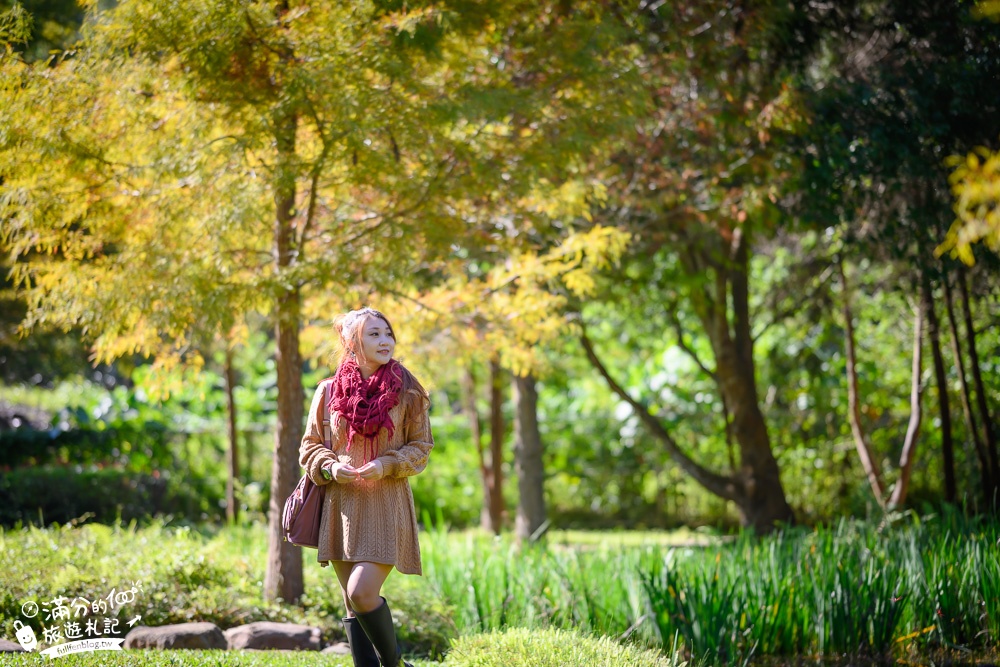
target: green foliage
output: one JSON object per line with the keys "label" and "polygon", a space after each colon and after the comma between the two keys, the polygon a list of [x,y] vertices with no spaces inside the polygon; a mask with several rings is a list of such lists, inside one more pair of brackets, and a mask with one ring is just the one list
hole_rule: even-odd
{"label": "green foliage", "polygon": [[834,533],[821,531],[817,551],[832,564],[823,569],[812,568],[815,618],[818,647],[822,653],[876,655],[889,650],[896,636],[907,596],[903,588],[904,564],[892,559],[892,554],[900,548],[896,545],[886,549],[869,535],[852,533],[841,528]]}
{"label": "green foliage", "polygon": [[[461,633],[490,631],[513,627],[536,628],[552,627],[614,636],[625,634],[634,623],[638,627],[644,612],[637,572],[640,565],[653,557],[649,549],[632,549],[620,552],[610,549],[591,551],[535,545],[515,545],[510,537],[497,538],[472,532],[462,536],[452,536],[440,529],[427,534],[422,544],[425,573],[435,590],[454,610],[455,623]],[[617,576],[606,576],[613,571]]]}
{"label": "green foliage", "polygon": [[[109,592],[112,587],[128,588],[135,582],[141,582],[141,590],[130,607],[143,617],[143,624],[154,625],[200,621],[214,622],[224,629],[249,622],[265,620],[309,624],[322,629],[325,643],[342,640],[343,599],[333,571],[314,565],[306,568],[306,593],[297,605],[264,602],[261,597],[267,546],[266,525],[256,524],[224,528],[169,526],[161,518],[139,528],[135,522],[129,524],[35,527],[0,530],[0,556],[8,565],[0,579],[0,635],[14,637],[14,619],[33,625],[37,636],[42,636],[38,617],[29,621],[21,615],[21,606],[26,600],[47,601],[59,595],[71,598],[79,596],[92,600]],[[407,651],[426,656],[441,656],[455,632],[447,607],[427,589],[395,577],[390,581],[399,594],[393,597],[393,611],[404,625],[399,636]]]}
{"label": "green foliage", "polygon": [[86,516],[102,523],[112,524],[118,521],[147,523],[153,517],[170,516],[180,520],[194,521],[217,520],[220,516],[220,501],[225,495],[216,478],[208,479],[182,474],[177,471],[152,474],[114,468],[84,468],[80,466],[35,466],[0,473],[0,525],[31,524],[38,525],[65,524]]}
{"label": "green foliage", "polygon": [[68,49],[77,40],[84,13],[80,3],[70,0],[0,0],[0,44],[16,44],[18,55],[28,61],[46,61],[54,51]]}
{"label": "green foliage", "polygon": [[[27,428],[0,431],[0,466],[38,465],[57,461],[76,464],[91,464],[112,462],[122,464],[128,462],[133,469],[171,468],[174,461],[167,445],[169,438],[168,427],[160,421],[147,421],[140,419],[113,419],[99,422],[95,425],[64,429],[57,427],[46,431]],[[88,422],[85,413],[79,412],[75,416],[83,417],[79,421]]]}
{"label": "green foliage", "polygon": [[[664,660],[664,655],[644,651],[651,645],[689,663],[731,664],[804,655],[870,657],[926,655],[937,648],[959,647],[975,653],[995,647],[1000,621],[1000,565],[996,556],[1000,524],[953,515],[897,518],[896,525],[879,526],[848,522],[814,532],[795,530],[760,539],[745,533],[734,540],[711,540],[700,545],[667,543],[648,535],[590,535],[580,543],[570,540],[518,546],[505,537],[438,531],[421,534],[425,578],[391,576],[387,586],[407,653],[445,658],[445,664],[548,664],[602,664],[573,660],[597,650],[614,664],[657,664],[630,660]],[[9,564],[0,577],[0,634],[11,636],[25,599],[48,600],[58,595],[92,597],[142,581],[133,606],[148,625],[205,620],[225,628],[259,619],[306,623],[322,628],[325,642],[341,637],[342,600],[333,572],[311,565],[306,568],[306,594],[298,606],[262,603],[260,594],[266,550],[265,525],[197,529],[154,522],[144,528],[95,525],[0,531],[0,557]]]}
{"label": "green foliage", "polygon": [[[621,383],[648,406],[697,462],[728,475],[741,467],[716,384],[684,350],[714,365],[698,300],[719,269],[691,272],[684,267],[694,250],[721,253],[736,231],[755,237],[749,275],[756,386],[788,497],[807,524],[866,513],[871,504],[850,448],[839,297],[826,270],[837,241],[864,210],[878,233],[847,262],[856,286],[862,417],[883,470],[895,463],[908,414],[910,290],[905,276],[926,266],[917,254],[902,268],[883,262],[941,220],[942,153],[966,154],[996,118],[996,105],[980,93],[997,72],[996,25],[973,21],[969,4],[891,2],[815,9],[765,3],[746,20],[721,3],[620,13],[600,3],[386,4],[275,9],[199,0],[191,3],[132,2],[94,13],[85,43],[71,56],[32,66],[7,50],[0,75],[0,234],[29,307],[27,325],[83,328],[100,358],[155,353],[158,370],[135,373],[151,400],[116,392],[104,417],[66,400],[59,434],[0,433],[1,464],[118,462],[137,472],[157,468],[200,481],[202,502],[214,509],[224,474],[225,409],[218,366],[222,346],[244,341],[236,402],[251,462],[242,478],[248,510],[265,510],[275,410],[274,363],[259,352],[272,342],[254,331],[287,289],[303,289],[304,353],[315,360],[329,351],[329,313],[360,300],[409,301],[414,360],[451,400],[435,406],[433,467],[413,482],[418,507],[458,527],[475,523],[481,501],[476,452],[458,415],[453,365],[498,351],[510,367],[546,370],[539,407],[546,452],[548,507],[558,525],[658,525],[732,521],[733,508],[693,484],[583,362],[564,312],[575,301]],[[983,151],[955,167],[977,220],[992,214],[990,157]],[[293,267],[273,267],[274,189],[293,181]],[[937,500],[940,485],[939,428],[925,418],[913,498]],[[1000,397],[991,313],[976,317],[989,403]],[[8,43],[24,37],[25,15],[11,13],[0,29]],[[960,479],[977,479],[972,448],[958,447]],[[779,215],[780,195],[804,203],[797,221]],[[882,23],[898,25],[898,46],[889,49]],[[20,499],[48,483],[26,476]],[[603,282],[602,273],[624,256],[624,269]],[[913,205],[913,193],[932,193],[933,206]],[[154,387],[176,400],[154,408]],[[169,368],[175,361],[206,370],[188,374]],[[872,36],[870,63],[856,50]],[[968,443],[971,433],[956,420],[955,435]],[[796,159],[809,162],[796,179]],[[994,281],[980,273],[981,292]]]}
{"label": "green foliage", "polygon": [[895,527],[846,522],[814,532],[792,530],[762,539],[749,534],[700,546],[662,546],[651,543],[624,548],[608,535],[586,548],[557,545],[517,545],[508,540],[470,534],[460,538],[434,531],[422,541],[427,577],[453,608],[459,633],[492,631],[516,627],[577,629],[609,636],[630,635],[634,641],[653,643],[669,650],[678,639],[689,657],[699,661],[739,663],[764,656],[790,656],[807,654],[864,656],[873,659],[893,653],[957,646],[980,651],[994,645],[999,600],[996,585],[1000,567],[995,556],[1000,530],[997,522],[971,520],[952,514],[912,522],[901,516]]}
{"label": "green foliage", "polygon": [[5,2],[0,5],[0,43],[5,49],[9,49],[11,45],[27,42],[31,33],[32,23],[32,17],[19,2],[9,6]]}
{"label": "green foliage", "polygon": [[996,559],[988,563],[975,557],[979,550],[994,551],[999,535],[997,523],[970,522],[955,515],[907,526],[900,525],[880,531],[868,525],[843,522],[833,529],[781,534],[762,541],[746,535],[715,552],[715,558],[668,558],[644,574],[644,583],[662,637],[678,633],[693,656],[741,662],[756,656],[812,653],[876,657],[917,646],[923,650],[937,646],[990,647],[997,594],[993,584],[977,580],[994,576]]}
{"label": "green foliage", "polygon": [[463,528],[478,524],[483,501],[483,493],[477,455],[470,442],[467,421],[462,415],[444,414],[437,401],[433,401],[431,426],[435,441],[427,472],[410,479],[410,483],[418,516],[432,516],[439,523],[443,522],[455,528]]}

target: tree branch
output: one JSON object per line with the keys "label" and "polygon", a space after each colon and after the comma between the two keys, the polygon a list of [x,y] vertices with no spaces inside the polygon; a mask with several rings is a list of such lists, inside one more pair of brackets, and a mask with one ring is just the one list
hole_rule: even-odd
{"label": "tree branch", "polygon": [[736,501],[743,493],[736,479],[714,473],[697,463],[684,453],[657,417],[650,413],[648,409],[629,394],[610,374],[598,357],[586,332],[586,328],[581,318],[580,340],[590,362],[617,395],[629,404],[652,435],[664,444],[667,451],[682,469],[710,492],[723,498]]}
{"label": "tree branch", "polygon": [[684,339],[684,334],[681,322],[675,310],[669,310],[668,315],[674,328],[678,340],[677,344],[679,348],[687,354],[706,375],[717,381],[716,373],[705,365],[695,351],[687,345]]}

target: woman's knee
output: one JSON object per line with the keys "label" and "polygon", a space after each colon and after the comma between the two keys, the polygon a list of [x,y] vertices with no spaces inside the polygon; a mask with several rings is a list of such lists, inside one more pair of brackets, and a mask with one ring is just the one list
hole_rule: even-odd
{"label": "woman's knee", "polygon": [[367,586],[363,583],[356,584],[353,582],[349,585],[346,595],[350,609],[354,611],[368,612],[377,609],[381,604],[381,599],[380,590],[371,586]]}
{"label": "woman's knee", "polygon": [[357,563],[352,568],[345,591],[355,612],[369,612],[375,610],[382,604],[381,593],[381,588],[392,567],[373,563]]}

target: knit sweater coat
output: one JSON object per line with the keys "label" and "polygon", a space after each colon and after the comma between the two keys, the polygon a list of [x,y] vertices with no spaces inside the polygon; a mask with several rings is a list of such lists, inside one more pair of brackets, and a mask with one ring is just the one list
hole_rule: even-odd
{"label": "knit sweater coat", "polygon": [[324,420],[329,425],[330,414],[323,401],[327,380],[320,384],[314,395],[304,436],[300,445],[299,462],[314,483],[325,488],[321,518],[317,559],[323,568],[329,566],[330,561],[371,562],[393,565],[404,574],[422,574],[414,501],[407,477],[424,471],[433,442],[426,403],[416,388],[400,395],[400,402],[388,412],[395,427],[391,439],[384,428],[379,431],[376,451],[383,470],[382,479],[339,483],[322,477],[321,468],[332,460],[357,468],[363,465],[364,447],[363,436],[355,434],[350,453],[347,449],[347,423],[335,413],[332,422],[332,451],[324,445]]}

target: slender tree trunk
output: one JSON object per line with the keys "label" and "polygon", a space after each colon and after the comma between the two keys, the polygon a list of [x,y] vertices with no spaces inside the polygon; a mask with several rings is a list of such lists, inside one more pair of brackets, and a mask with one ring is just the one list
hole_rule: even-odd
{"label": "slender tree trunk", "polygon": [[988,408],[978,355],[975,331],[972,319],[971,306],[965,276],[965,266],[959,266],[959,285],[963,307],[963,316],[969,347],[971,370],[976,393],[976,402],[984,427],[983,433],[990,467],[990,476],[994,483],[993,493],[989,505],[994,508],[1000,508],[1000,498],[997,493],[1000,488],[1000,463],[998,463],[997,438],[997,428],[992,419]]}
{"label": "slender tree trunk", "polygon": [[483,503],[481,513],[481,527],[485,530],[493,531],[490,511],[491,501],[492,475],[482,440],[482,421],[476,405],[477,385],[474,371],[471,365],[464,369],[462,377],[462,406],[470,425],[470,434],[477,452],[483,496]]}
{"label": "slender tree trunk", "polygon": [[984,497],[988,504],[993,495],[993,484],[991,468],[985,446],[979,432],[972,406],[961,347],[960,338],[955,315],[953,299],[949,276],[945,275],[943,282],[946,308],[955,366],[957,370],[960,387],[962,407],[968,433],[973,443],[980,467],[981,481]]}
{"label": "slender tree trunk", "polygon": [[843,291],[843,313],[845,321],[845,335],[848,399],[848,416],[856,448],[872,492],[880,507],[885,508],[885,493],[878,464],[872,454],[862,426],[856,365],[855,339],[850,301],[850,291],[843,265],[843,259],[838,256],[837,263]]}
{"label": "slender tree trunk", "polygon": [[922,277],[922,296],[926,312],[930,345],[938,394],[939,411],[941,422],[942,444],[945,484],[945,497],[947,502],[954,503],[957,497],[957,493],[955,477],[953,443],[947,382],[947,378],[940,346],[939,324],[934,307],[932,288],[929,276],[925,270]]}
{"label": "slender tree trunk", "polygon": [[[243,430],[243,438],[245,445],[245,469],[243,479],[249,481],[254,481],[253,473],[254,469],[255,436],[253,430]],[[254,510],[258,511],[262,508],[258,507]]]}
{"label": "slender tree trunk", "polygon": [[[275,297],[275,317],[277,388],[277,418],[269,511],[269,536],[267,565],[264,581],[264,599],[270,602],[280,598],[287,602],[295,602],[301,597],[303,589],[302,550],[284,541],[281,531],[281,515],[284,501],[293,490],[299,473],[298,452],[303,433],[304,393],[302,383],[302,364],[299,348],[301,296],[299,287],[293,284],[279,289]],[[275,119],[275,136],[279,160],[274,197],[276,208],[273,249],[275,272],[283,276],[295,260],[293,217],[296,187],[293,165],[297,120],[296,116],[277,113]],[[280,285],[293,281],[279,280]]]}
{"label": "slender tree trunk", "polygon": [[227,346],[225,357],[225,388],[227,401],[229,446],[227,452],[227,465],[228,471],[226,492],[227,510],[227,520],[230,524],[234,524],[238,517],[238,508],[236,496],[236,486],[239,475],[239,462],[237,418],[236,407],[234,398],[235,376],[232,350]]}
{"label": "slender tree trunk", "polygon": [[514,445],[515,467],[518,478],[519,502],[515,523],[515,535],[521,540],[537,537],[536,532],[543,532],[546,521],[546,508],[544,496],[544,478],[543,445],[538,425],[537,414],[538,395],[534,376],[529,374],[524,376],[514,375],[513,394],[515,406],[515,434]]}
{"label": "slender tree trunk", "polygon": [[915,312],[911,378],[910,415],[907,431],[904,440],[899,465],[899,477],[893,488],[888,505],[890,509],[901,507],[905,501],[909,486],[922,417],[922,385],[921,381],[922,369],[922,355],[923,303],[919,303]]}
{"label": "slender tree trunk", "polygon": [[499,535],[502,529],[504,512],[502,461],[503,463],[503,443],[505,427],[503,412],[504,389],[503,372],[498,360],[494,359],[490,363],[491,384],[490,459],[487,481],[487,503],[482,518],[483,528]]}

